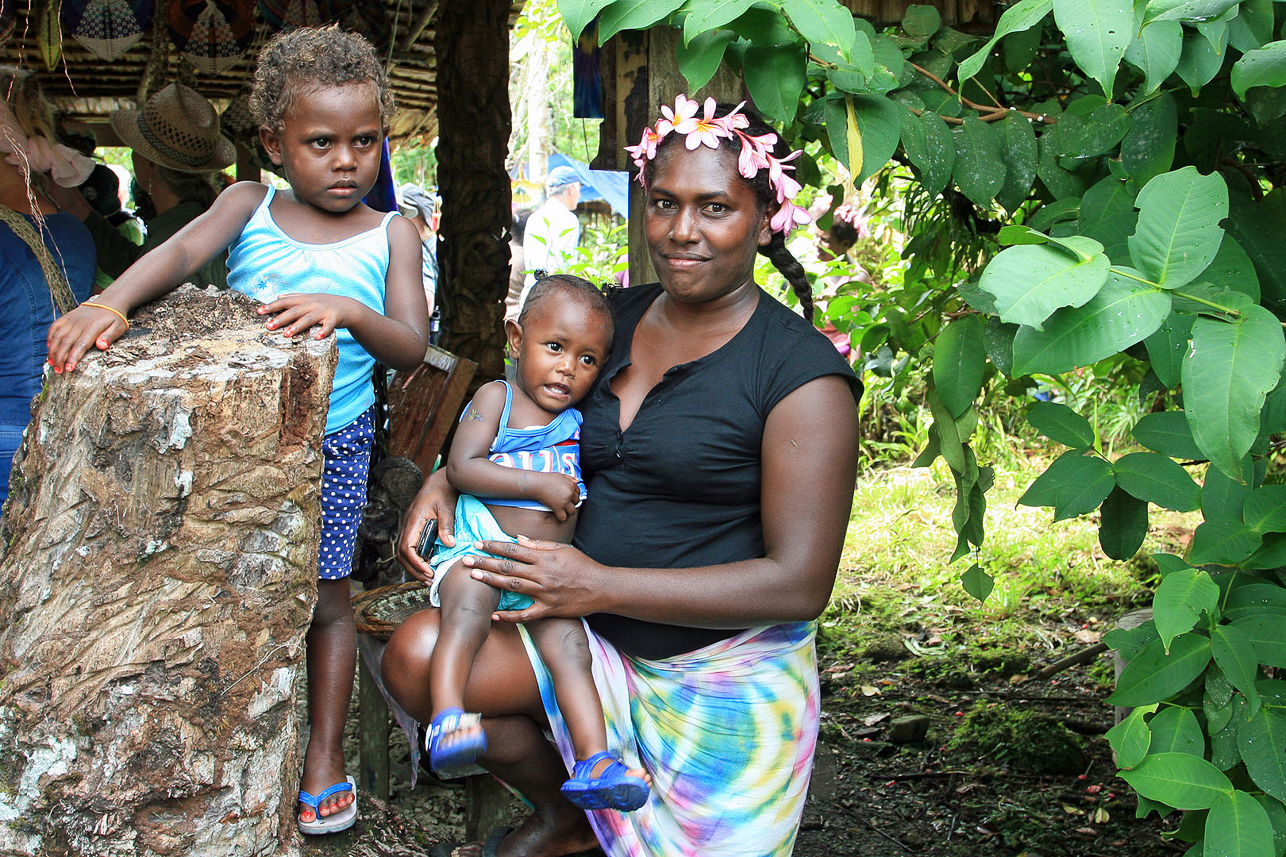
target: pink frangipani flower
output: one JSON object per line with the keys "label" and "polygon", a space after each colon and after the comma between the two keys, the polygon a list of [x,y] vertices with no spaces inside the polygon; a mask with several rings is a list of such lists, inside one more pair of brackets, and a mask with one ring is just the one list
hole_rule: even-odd
{"label": "pink frangipani flower", "polygon": [[680,130],[680,126],[685,123],[692,122],[698,108],[697,102],[686,98],[682,93],[676,97],[674,112],[667,105],[661,108],[663,118],[657,121],[656,131],[659,138],[663,138],[672,131],[677,130],[681,133],[687,133],[687,130]]}
{"label": "pink frangipani flower", "polygon": [[685,142],[687,150],[693,150],[703,144],[713,149],[717,149],[719,145],[718,141],[720,137],[731,137],[732,133],[724,125],[721,119],[715,119],[714,114],[717,105],[713,98],[707,98],[704,104],[704,115],[702,119],[690,118],[681,123],[675,125],[675,132],[687,135]]}
{"label": "pink frangipani flower", "polygon": [[789,201],[784,201],[776,214],[771,218],[770,227],[773,231],[787,233],[797,225],[803,225],[811,222],[811,218],[807,211],[795,205]]}

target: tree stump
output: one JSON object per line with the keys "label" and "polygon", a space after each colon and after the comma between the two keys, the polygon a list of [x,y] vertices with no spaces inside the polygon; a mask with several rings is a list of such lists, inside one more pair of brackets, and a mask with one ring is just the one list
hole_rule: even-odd
{"label": "tree stump", "polygon": [[139,312],[128,335],[106,352],[88,354],[74,374],[48,377],[15,465],[0,558],[0,854],[145,855],[263,855],[294,851],[293,810],[299,765],[295,685],[304,672],[303,640],[315,604],[322,440],[336,356],[335,341],[268,334],[251,301],[232,291],[201,291],[189,285]]}

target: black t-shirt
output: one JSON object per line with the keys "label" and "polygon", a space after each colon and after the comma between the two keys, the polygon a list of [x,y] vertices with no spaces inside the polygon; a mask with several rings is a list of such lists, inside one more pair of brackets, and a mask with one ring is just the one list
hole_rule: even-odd
{"label": "black t-shirt", "polygon": [[[703,358],[671,368],[645,398],[628,430],[620,431],[619,401],[609,386],[612,379],[629,361],[633,336],[640,318],[662,291],[657,283],[615,292],[616,331],[611,352],[593,390],[578,406],[584,415],[580,456],[588,489],[573,543],[596,561],[611,566],[650,568],[685,568],[734,562],[766,555],[760,516],[761,447],[764,424],[771,409],[793,390],[818,377],[840,374],[850,382],[855,399],[861,397],[861,384],[831,342],[813,326],[761,291],[756,309],[744,327],[725,345]],[[653,659],[674,656],[735,635],[739,630],[699,628],[654,623],[608,614],[588,616],[589,626],[625,653]]]}

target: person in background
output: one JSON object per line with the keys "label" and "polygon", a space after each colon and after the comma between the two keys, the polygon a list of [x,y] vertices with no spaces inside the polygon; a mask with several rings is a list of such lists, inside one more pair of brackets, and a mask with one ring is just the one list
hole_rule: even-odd
{"label": "person in background", "polygon": [[54,145],[53,109],[42,93],[37,77],[28,71],[0,65],[0,336],[7,345],[0,352],[0,504],[7,499],[11,464],[31,417],[31,400],[41,389],[47,330],[57,314],[66,313],[89,296],[94,278],[95,259],[93,244],[84,226],[74,217],[60,210],[41,188],[50,184],[74,187],[80,184],[95,166],[91,160],[63,146]]}
{"label": "person in background", "polygon": [[[119,191],[119,180],[117,174],[105,164],[97,164],[86,181],[77,188],[93,209],[134,245],[142,245],[145,235],[142,223],[129,211],[123,208]],[[100,268],[96,271],[94,293],[100,292],[113,282],[115,278]]]}
{"label": "person in background", "polygon": [[399,213],[410,219],[417,229],[421,238],[421,264],[423,284],[428,312],[432,317],[435,307],[439,270],[437,258],[437,236],[432,224],[435,207],[435,202],[425,189],[412,183],[401,185],[400,194]]}
{"label": "person in background", "polygon": [[504,322],[517,321],[526,275],[524,264],[523,244],[527,225],[533,212],[529,207],[514,212],[509,245],[511,258],[509,282],[509,288],[505,301]]}
{"label": "person in background", "polygon": [[523,270],[526,271],[523,294],[519,300],[519,313],[526,293],[536,281],[535,272],[562,273],[579,242],[580,224],[574,212],[580,196],[580,181],[576,171],[569,166],[560,166],[550,171],[546,181],[546,201],[532,214],[527,223],[523,241]]}
{"label": "person in background", "polygon": [[[234,143],[220,132],[218,115],[210,102],[194,90],[180,84],[171,84],[150,97],[142,110],[116,110],[110,116],[111,125],[125,145],[132,149],[135,180],[134,195],[138,213],[146,225],[147,234],[142,246],[134,245],[77,193],[58,194],[55,201],[82,220],[89,229],[99,256],[99,267],[110,276],[118,277],[144,254],[156,248],[210,208],[222,186],[214,184],[213,175],[236,162]],[[227,255],[223,252],[191,276],[190,281],[200,286],[227,286]]]}

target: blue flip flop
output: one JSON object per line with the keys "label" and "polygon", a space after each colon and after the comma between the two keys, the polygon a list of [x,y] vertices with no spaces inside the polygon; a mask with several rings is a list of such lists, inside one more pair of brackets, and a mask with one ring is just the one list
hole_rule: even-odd
{"label": "blue flip flop", "polygon": [[[353,826],[357,817],[357,793],[353,777],[347,777],[345,782],[334,784],[315,797],[306,791],[300,790],[298,801],[312,808],[315,816],[314,821],[308,823],[298,818],[297,823],[301,833],[311,835],[327,834],[343,831]],[[344,810],[322,818],[319,810],[320,804],[332,796],[342,791],[352,791],[354,800]]]}
{"label": "blue flip flop", "polygon": [[[627,812],[638,809],[647,801],[651,788],[645,780],[629,775],[627,767],[607,752],[600,752],[585,760],[575,762],[572,777],[562,785],[560,791],[573,804],[583,809],[611,809]],[[607,766],[600,777],[592,777],[593,768],[604,759],[611,759],[611,764]]]}
{"label": "blue flip flop", "polygon": [[485,734],[480,728],[473,737],[459,737],[445,748],[441,745],[445,736],[480,725],[482,716],[477,713],[466,713],[460,708],[448,708],[433,718],[425,739],[425,745],[430,757],[430,766],[435,773],[446,778],[452,778],[473,771],[478,754],[487,750],[487,740]]}

